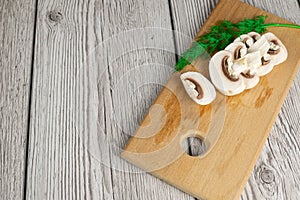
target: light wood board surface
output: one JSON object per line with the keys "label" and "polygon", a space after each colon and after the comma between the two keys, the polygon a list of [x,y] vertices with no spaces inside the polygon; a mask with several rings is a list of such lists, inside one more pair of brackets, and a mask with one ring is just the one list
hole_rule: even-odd
{"label": "light wood board surface", "polygon": [[[1,78],[0,157],[0,187],[1,199],[20,199],[24,194],[29,199],[57,199],[86,198],[123,200],[132,199],[180,199],[189,200],[193,198],[123,161],[119,157],[121,151],[166,82],[176,61],[175,51],[179,53],[186,49],[218,1],[214,0],[189,0],[151,1],[141,0],[115,1],[68,1],[62,2],[54,0],[49,1],[39,0],[35,1],[11,1],[1,4],[1,42],[21,50],[17,51],[1,46]],[[300,194],[299,182],[300,176],[299,144],[300,80],[297,76],[277,119],[266,144],[241,198],[245,199],[296,199]],[[299,5],[296,0],[252,1],[244,1],[299,24]],[[16,88],[20,83],[17,78],[8,78],[13,76],[21,78],[22,82],[29,83],[31,54],[34,38],[35,40],[32,91],[28,84],[16,94],[12,91],[8,94],[9,88]],[[122,32],[133,29],[141,29],[128,34],[127,42],[122,42]],[[28,100],[31,91],[31,121],[25,112],[29,110]],[[20,63],[24,67],[15,75],[14,62]],[[38,15],[36,33],[33,37],[34,25],[34,15],[36,11]],[[129,74],[121,83],[118,79],[125,73]],[[27,169],[28,178],[24,182],[24,169]],[[170,29],[175,29],[179,34],[172,36]],[[114,41],[112,36],[117,36],[118,40],[111,44],[106,42]],[[160,29],[149,30],[144,27],[155,27]],[[26,129],[26,124],[30,124],[29,135]],[[25,144],[29,140],[28,152]],[[142,48],[146,42],[148,48]],[[26,151],[29,155],[26,161]],[[21,167],[27,162],[27,167]],[[6,84],[11,80],[11,85]]]}

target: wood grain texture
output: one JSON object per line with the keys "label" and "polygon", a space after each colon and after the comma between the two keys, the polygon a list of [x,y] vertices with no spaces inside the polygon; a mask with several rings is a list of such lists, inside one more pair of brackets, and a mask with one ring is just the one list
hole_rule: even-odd
{"label": "wood grain texture", "polygon": [[[186,49],[211,12],[218,0],[196,0],[184,1],[174,0],[157,2],[144,0],[112,1],[89,0],[84,2],[72,0],[62,2],[54,0],[39,0],[34,59],[33,84],[30,119],[28,169],[26,199],[103,199],[107,200],[148,199],[194,199],[188,195],[151,176],[120,159],[119,153],[135,130],[170,75],[176,56]],[[0,5],[0,36],[1,40],[0,57],[0,134],[0,191],[2,199],[21,199],[24,195],[25,160],[27,135],[32,47],[34,24],[35,1],[3,1]],[[298,74],[273,129],[242,196],[242,200],[251,199],[289,199],[296,200],[300,195],[299,181],[300,177],[299,142],[299,106],[300,78]],[[265,1],[253,0],[244,1],[299,24],[299,7],[296,0],[285,1],[281,0]],[[173,27],[177,33],[169,32]]]}
{"label": "wood grain texture", "polygon": [[[135,128],[171,72],[169,64],[175,65],[175,57],[164,49],[174,52],[174,41],[172,37],[169,8],[167,1],[156,4],[146,1],[91,1],[79,3],[75,1],[61,2],[53,0],[51,1],[39,1],[35,56],[34,65],[32,101],[27,188],[27,199],[89,199],[93,197],[97,199],[159,199],[163,196],[169,200],[177,198],[189,200],[193,198],[162,182],[155,178],[148,175],[122,160],[119,156],[119,152]],[[169,29],[168,35],[163,35],[165,29]],[[142,30],[146,27],[154,29]]]}
{"label": "wood grain texture", "polygon": [[[102,157],[98,159],[90,155],[88,147],[97,137],[101,137],[102,132],[98,132],[98,119],[97,68],[93,54],[93,50],[98,41],[102,40],[100,31],[96,34],[103,6],[100,1],[43,1],[38,1],[38,18],[37,22],[32,95],[29,139],[28,171],[26,199],[113,199],[110,168],[100,164],[102,159],[107,159],[107,149],[101,148]],[[101,126],[104,121],[99,121]]]}
{"label": "wood grain texture", "polygon": [[[162,199],[183,199],[188,200],[193,198],[181,192],[167,184],[149,175],[120,158],[120,152],[142,119],[144,114],[148,109],[161,88],[165,83],[171,73],[172,67],[175,63],[174,50],[174,41],[171,29],[171,23],[168,2],[164,0],[157,4],[146,0],[138,1],[124,1],[114,0],[109,2],[104,8],[104,16],[101,22],[101,27],[103,35],[103,48],[107,53],[100,53],[99,57],[107,57],[104,66],[108,67],[99,73],[99,97],[105,98],[103,106],[100,105],[99,109],[105,108],[107,115],[107,137],[110,159],[114,195],[114,199]],[[106,77],[104,81],[102,77]]]}
{"label": "wood grain texture", "polygon": [[[299,181],[299,166],[300,160],[299,151],[299,135],[296,130],[299,128],[299,114],[300,112],[298,104],[299,100],[299,89],[300,81],[298,73],[276,121],[266,144],[242,195],[241,199],[247,200],[266,199],[291,199],[296,200],[300,195],[299,185],[295,184]],[[178,32],[183,32],[193,37],[207,18],[209,14],[203,14],[204,10],[215,7],[216,1],[178,1],[174,0],[172,4],[174,27]],[[299,6],[296,1],[283,1],[279,0],[273,1],[254,1],[244,1],[244,2],[270,12],[300,25],[300,19],[298,14],[300,10]],[[176,43],[180,52],[184,51],[191,43],[184,38],[178,36]],[[261,177],[268,173],[272,180],[266,181]],[[204,9],[199,9],[202,11],[194,10],[197,6]],[[272,169],[270,174],[269,169]],[[275,5],[282,5],[280,6],[273,6]]]}
{"label": "wood grain texture", "polygon": [[33,36],[34,28],[35,0],[28,0],[22,1],[14,0],[12,1],[1,1],[0,8],[0,189],[1,199],[22,199],[24,196],[24,187],[26,166],[26,151],[27,143],[28,121],[29,100],[30,90],[30,81],[32,57]]}

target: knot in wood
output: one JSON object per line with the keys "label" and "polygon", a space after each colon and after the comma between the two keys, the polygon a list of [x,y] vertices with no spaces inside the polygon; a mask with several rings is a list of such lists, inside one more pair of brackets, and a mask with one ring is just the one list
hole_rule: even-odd
{"label": "knot in wood", "polygon": [[50,11],[48,14],[48,16],[49,20],[57,23],[61,21],[63,18],[63,16],[61,12],[57,11],[53,10],[55,11]]}
{"label": "knot in wood", "polygon": [[260,174],[261,178],[261,179],[264,183],[269,184],[273,183],[275,179],[275,177],[274,173],[270,170],[263,170],[263,172],[262,170]]}

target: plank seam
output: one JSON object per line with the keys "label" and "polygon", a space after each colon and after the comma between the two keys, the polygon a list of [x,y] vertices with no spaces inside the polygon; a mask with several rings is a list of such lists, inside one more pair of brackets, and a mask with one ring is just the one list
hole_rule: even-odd
{"label": "plank seam", "polygon": [[[112,153],[110,147],[109,150],[109,155],[110,169],[110,173],[112,189],[112,196],[113,200],[115,200],[115,196],[113,187],[114,185],[113,172],[112,161],[111,157],[112,159]],[[109,90],[112,104],[113,104],[112,87],[111,86],[112,78],[110,66],[109,60],[107,55],[107,67],[108,71],[107,74],[108,72],[109,88],[110,86]],[[107,133],[107,124],[106,117],[105,118],[105,122],[104,126],[105,133]],[[103,113],[104,111],[104,116],[107,116],[106,115],[106,109],[105,100],[104,103],[105,106],[104,107]],[[108,53],[107,54],[108,56]]]}
{"label": "plank seam", "polygon": [[33,37],[32,46],[31,65],[29,85],[28,106],[27,126],[27,137],[25,147],[25,163],[24,185],[23,199],[26,200],[27,183],[28,171],[28,163],[29,145],[30,129],[30,125],[31,121],[30,121],[32,97],[33,79],[34,61],[35,55],[36,35],[37,24],[38,6],[38,0],[35,0],[35,4],[34,7],[35,11],[34,16]]}
{"label": "plank seam", "polygon": [[173,39],[175,54],[175,61],[177,64],[180,55],[177,54],[179,54],[177,44],[176,45],[175,29],[174,20],[172,8],[172,4],[171,0],[168,0],[168,4],[169,8],[170,16],[171,27],[172,31]]}

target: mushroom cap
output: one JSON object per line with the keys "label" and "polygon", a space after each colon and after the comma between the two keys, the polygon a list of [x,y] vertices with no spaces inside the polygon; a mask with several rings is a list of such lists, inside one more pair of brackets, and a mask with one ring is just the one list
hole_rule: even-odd
{"label": "mushroom cap", "polygon": [[245,85],[242,78],[239,77],[238,79],[234,81],[229,79],[224,73],[222,65],[223,59],[228,56],[228,58],[232,59],[232,54],[230,51],[224,50],[216,53],[211,59],[209,65],[209,72],[211,79],[211,80],[217,89],[223,94],[228,96],[232,96],[240,93],[244,91],[245,89]]}
{"label": "mushroom cap", "polygon": [[[250,32],[246,35],[248,35],[255,40],[257,40],[262,36],[258,33],[253,31],[254,32]],[[254,42],[255,42],[255,41],[254,40]]]}
{"label": "mushroom cap", "polygon": [[254,41],[254,39],[250,36],[247,34],[243,34],[241,35],[234,40],[234,44],[236,42],[241,42],[245,44],[247,48],[248,48],[253,45]]}
{"label": "mushroom cap", "polygon": [[269,32],[265,34],[264,35],[269,42],[270,40],[270,42],[275,40],[280,49],[279,53],[275,55],[269,55],[271,56],[271,60],[274,65],[277,65],[283,62],[287,59],[288,53],[286,47],[284,45],[273,33]]}
{"label": "mushroom cap", "polygon": [[[211,103],[215,98],[216,96],[216,92],[214,87],[210,82],[210,81],[205,78],[201,73],[195,72],[186,72],[181,75],[180,78],[186,91],[192,99],[193,100],[198,104],[203,105],[207,105]],[[194,84],[196,83],[200,87],[201,87],[200,92],[203,94],[200,94],[201,98],[198,98],[199,93],[196,89],[198,87]]]}
{"label": "mushroom cap", "polygon": [[242,42],[237,42],[239,41],[235,42],[234,42],[228,45],[225,49],[226,50],[232,52],[233,56],[234,54],[234,59],[236,60],[240,58],[245,56],[247,53],[247,49],[246,45]]}
{"label": "mushroom cap", "polygon": [[264,76],[271,72],[273,70],[274,66],[274,65],[271,60],[270,63],[266,65],[263,65],[257,68],[256,74],[259,76]]}

